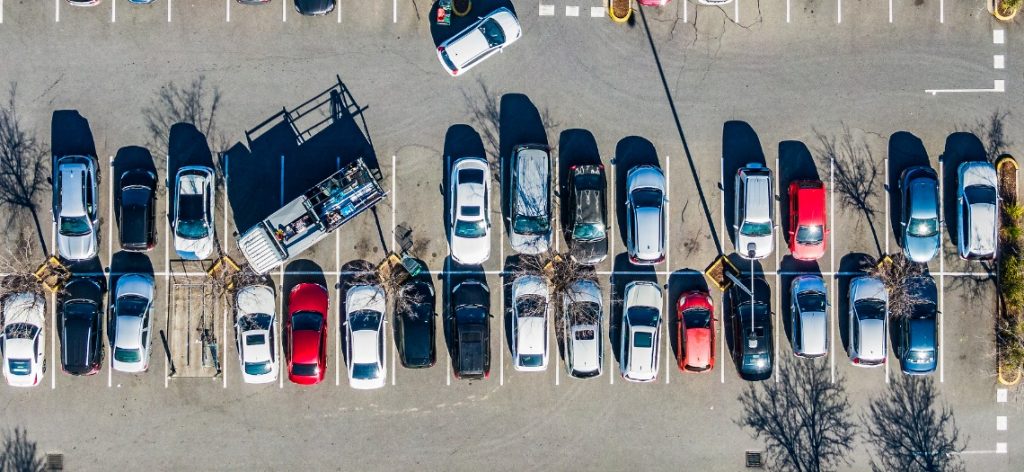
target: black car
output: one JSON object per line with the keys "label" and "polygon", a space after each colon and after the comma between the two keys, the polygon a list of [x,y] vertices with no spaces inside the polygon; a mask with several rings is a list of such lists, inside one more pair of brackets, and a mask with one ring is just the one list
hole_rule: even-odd
{"label": "black car", "polygon": [[937,290],[933,278],[927,275],[908,277],[905,283],[913,299],[913,306],[907,314],[896,320],[897,338],[897,352],[901,365],[902,372],[908,375],[926,375],[934,372],[937,366],[938,343],[937,330]]}
{"label": "black car", "polygon": [[743,380],[754,381],[765,380],[771,376],[774,362],[773,331],[770,300],[771,298],[770,289],[764,278],[754,278],[752,294],[744,287],[734,284],[727,294],[728,313],[731,318],[732,330],[733,357],[736,363],[739,375]]}
{"label": "black car", "polygon": [[570,166],[569,181],[569,211],[571,212],[568,230],[571,255],[580,264],[596,264],[607,258],[608,248],[606,206],[606,183],[603,165],[592,165]]}
{"label": "black car", "polygon": [[296,10],[302,15],[313,16],[325,15],[333,11],[335,7],[335,0],[294,0]]}
{"label": "black car", "polygon": [[452,352],[453,369],[457,378],[470,379],[481,379],[489,376],[490,358],[490,330],[489,315],[490,295],[485,282],[481,280],[469,279],[456,284],[450,296],[453,335]]}
{"label": "black car", "polygon": [[122,249],[130,251],[146,251],[152,249],[155,245],[156,237],[155,226],[155,200],[157,177],[153,172],[141,168],[124,172],[120,179],[120,189],[117,200],[119,221],[119,234]]}
{"label": "black car", "polygon": [[61,345],[61,363],[63,371],[72,375],[92,375],[99,371],[102,356],[101,323],[103,285],[92,278],[76,277],[66,284],[60,302],[59,330]]}
{"label": "black car", "polygon": [[397,347],[402,365],[407,368],[425,368],[433,366],[436,358],[435,347],[435,333],[434,310],[435,296],[433,287],[429,280],[414,279],[403,286],[399,295],[405,301],[399,305],[395,321],[395,334]]}

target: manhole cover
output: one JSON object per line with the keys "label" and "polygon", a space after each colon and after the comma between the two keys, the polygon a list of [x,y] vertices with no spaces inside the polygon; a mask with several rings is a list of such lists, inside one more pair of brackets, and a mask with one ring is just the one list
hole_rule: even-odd
{"label": "manhole cover", "polygon": [[745,456],[745,463],[747,468],[763,468],[764,466],[762,452],[758,451],[746,451]]}
{"label": "manhole cover", "polygon": [[61,471],[64,469],[63,464],[63,454],[57,453],[47,453],[45,456],[45,471]]}

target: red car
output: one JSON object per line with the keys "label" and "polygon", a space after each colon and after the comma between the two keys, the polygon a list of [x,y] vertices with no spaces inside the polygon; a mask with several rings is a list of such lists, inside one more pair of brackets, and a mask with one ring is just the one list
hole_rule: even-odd
{"label": "red car", "polygon": [[677,304],[677,342],[679,347],[677,358],[679,368],[683,371],[696,373],[710,371],[714,368],[715,326],[713,303],[709,293],[705,291],[696,290],[683,293],[680,297]]}
{"label": "red car", "polygon": [[789,210],[790,222],[788,235],[789,239],[789,249],[795,259],[809,261],[818,259],[824,255],[826,248],[825,240],[829,231],[826,227],[826,209],[825,205],[826,191],[823,182],[812,180],[801,180],[792,182],[789,186]]}
{"label": "red car", "polygon": [[310,385],[318,383],[323,380],[326,368],[328,295],[326,287],[312,283],[303,283],[295,286],[290,293],[288,305],[288,313],[284,326],[284,336],[289,380],[298,384]]}

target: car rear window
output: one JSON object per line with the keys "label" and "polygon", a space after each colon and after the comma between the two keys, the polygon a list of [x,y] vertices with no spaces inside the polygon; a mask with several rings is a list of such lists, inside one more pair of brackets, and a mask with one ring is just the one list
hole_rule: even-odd
{"label": "car rear window", "polygon": [[303,376],[315,376],[318,372],[318,368],[317,364],[311,363],[298,363],[293,365],[292,370],[294,375]]}
{"label": "car rear window", "polygon": [[652,347],[653,341],[653,335],[650,333],[636,333],[634,336],[634,347],[643,348],[648,348]]}

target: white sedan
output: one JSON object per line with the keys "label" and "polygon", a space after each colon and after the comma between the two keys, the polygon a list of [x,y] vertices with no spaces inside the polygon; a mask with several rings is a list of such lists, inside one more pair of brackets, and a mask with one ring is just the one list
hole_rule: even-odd
{"label": "white sedan", "polygon": [[495,10],[481,18],[476,22],[441,44],[437,49],[438,58],[449,74],[453,76],[459,75],[494,54],[501,51],[521,37],[522,30],[517,18],[509,9],[503,7]]}
{"label": "white sedan", "polygon": [[351,288],[347,291],[345,300],[346,326],[346,343],[349,384],[354,389],[376,389],[384,386],[386,377],[386,358],[384,321],[386,308],[386,299],[384,289],[378,285],[359,285]]}
{"label": "white sedan", "polygon": [[275,329],[276,318],[275,313],[275,296],[272,289],[264,285],[249,285],[238,290],[235,300],[235,322],[236,344],[244,382],[252,384],[270,383],[277,379],[278,369]]}
{"label": "white sedan", "polygon": [[549,288],[545,279],[535,275],[524,275],[516,278],[512,285],[513,315],[513,329],[512,333],[513,349],[513,365],[517,371],[546,371],[549,356],[547,323],[550,306]]}
{"label": "white sedan", "polygon": [[3,328],[0,332],[0,345],[3,357],[3,373],[9,385],[19,387],[31,387],[37,385],[42,378],[44,367],[45,313],[46,305],[43,297],[33,293],[16,293],[10,295],[2,302]]}
{"label": "white sedan", "polygon": [[112,366],[114,370],[131,373],[143,372],[148,369],[152,342],[152,306],[155,290],[153,278],[148,275],[138,274],[125,274],[118,279],[115,290],[114,313],[114,330],[111,334],[113,354]]}
{"label": "white sedan", "polygon": [[452,259],[461,264],[481,264],[488,260],[490,252],[490,213],[489,209],[490,187],[490,180],[488,176],[488,165],[486,159],[473,157],[465,157],[456,160],[452,168],[451,183],[449,194],[450,222],[450,248]]}
{"label": "white sedan", "polygon": [[215,176],[213,169],[203,166],[185,166],[176,173],[175,188],[174,217],[172,223],[174,234],[174,249],[180,257],[187,260],[205,260],[212,254],[215,242],[214,225],[214,210]]}

